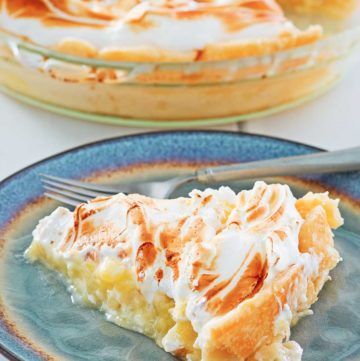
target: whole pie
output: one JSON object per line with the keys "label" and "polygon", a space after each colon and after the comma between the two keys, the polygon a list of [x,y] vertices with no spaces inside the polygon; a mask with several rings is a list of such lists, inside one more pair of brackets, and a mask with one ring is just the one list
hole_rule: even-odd
{"label": "whole pie", "polygon": [[94,0],[89,1],[79,0],[33,0],[29,1],[9,0],[1,0],[0,28],[37,44],[75,55],[110,60],[135,61],[180,62],[232,59],[247,56],[269,54],[282,50],[296,47],[314,42],[322,37],[322,27],[317,25],[301,30],[286,18],[281,6],[294,9],[320,11],[337,15],[349,12],[356,0],[282,0],[278,2],[274,0],[113,0],[106,1]]}
{"label": "whole pie", "polygon": [[33,241],[25,255],[32,261],[39,261],[48,267],[61,273],[68,281],[74,301],[97,308],[106,314],[107,319],[121,326],[144,334],[154,339],[159,346],[181,359],[196,361],[271,361],[299,361],[303,351],[296,342],[290,340],[290,326],[303,316],[311,313],[310,308],[340,258],[335,248],[331,228],[338,228],[343,222],[338,209],[338,202],[329,198],[328,194],[309,194],[296,200],[288,186],[277,184],[269,185],[258,181],[253,189],[236,194],[229,188],[223,187],[218,190],[192,191],[189,197],[167,200],[154,199],[139,195],[116,195],[112,197],[98,198],[77,207],[74,212],[61,207],[40,222],[33,234]]}

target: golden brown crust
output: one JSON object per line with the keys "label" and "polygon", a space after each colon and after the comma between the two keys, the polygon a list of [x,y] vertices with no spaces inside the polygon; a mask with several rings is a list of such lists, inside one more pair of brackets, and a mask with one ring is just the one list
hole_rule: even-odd
{"label": "golden brown crust", "polygon": [[303,14],[322,14],[326,16],[330,16],[337,19],[343,19],[350,15],[359,4],[359,0],[277,0],[280,5],[287,9]]}
{"label": "golden brown crust", "polygon": [[[210,342],[207,346],[203,355],[205,361],[219,361],[220,359],[235,360],[246,358],[252,355],[259,346],[264,343],[271,343],[274,337],[274,325],[279,313],[285,304],[291,299],[292,287],[301,275],[301,266],[294,266],[277,276],[269,287],[258,294],[250,300],[243,303],[233,312],[225,317],[215,326],[211,328],[211,334],[210,339],[217,342]],[[228,358],[219,358],[226,356]]]}
{"label": "golden brown crust", "polygon": [[196,51],[178,52],[147,46],[123,48],[118,47],[106,48],[98,51],[90,44],[84,41],[73,39],[65,39],[55,47],[56,50],[73,55],[94,58],[96,57],[104,60],[111,61],[146,62],[157,62],[161,63],[172,62],[177,63],[197,61],[213,61],[237,59],[252,56],[259,56],[272,54],[281,51],[301,46],[315,42],[322,37],[322,28],[319,26],[312,26],[307,30],[296,35],[286,31],[277,38],[268,41],[238,42],[215,43],[206,45],[204,49]]}
{"label": "golden brown crust", "polygon": [[312,210],[318,206],[322,207],[326,214],[326,219],[330,227],[335,229],[341,226],[344,222],[343,217],[342,219],[338,206],[340,201],[338,200],[331,199],[327,193],[319,194],[315,194],[310,192],[296,202],[296,207],[298,211],[305,220],[309,214]]}
{"label": "golden brown crust", "polygon": [[85,57],[90,58],[94,58],[98,56],[98,52],[97,49],[87,42],[82,40],[72,39],[65,39],[55,46],[55,50],[71,55]]}
{"label": "golden brown crust", "polygon": [[222,60],[235,59],[248,56],[258,56],[271,54],[280,51],[301,46],[312,43],[318,40],[322,37],[322,30],[320,26],[312,26],[307,31],[299,33],[299,35],[295,35],[288,33],[284,33],[279,38],[267,41],[255,42],[250,43],[250,42],[239,43],[234,42],[209,44],[204,50],[198,60]]}
{"label": "golden brown crust", "polygon": [[166,50],[148,46],[141,46],[143,47],[123,48],[108,48],[101,50],[98,54],[98,58],[110,61],[147,62],[191,62],[196,60],[197,55],[197,51],[185,52],[178,52]]}
{"label": "golden brown crust", "polygon": [[299,248],[301,252],[314,252],[320,258],[319,273],[312,276],[309,280],[307,292],[307,300],[308,304],[303,307],[306,308],[315,302],[316,302],[318,294],[327,280],[330,269],[331,270],[336,266],[340,259],[340,255],[334,247],[333,237],[326,213],[323,207],[319,205],[312,209],[307,215],[299,235]]}

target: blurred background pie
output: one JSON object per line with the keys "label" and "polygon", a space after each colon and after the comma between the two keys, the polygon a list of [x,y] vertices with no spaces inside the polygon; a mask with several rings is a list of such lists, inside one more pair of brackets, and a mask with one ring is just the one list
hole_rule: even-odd
{"label": "blurred background pie", "polygon": [[[36,0],[31,2],[2,0],[0,18],[1,39],[0,80],[5,90],[32,100],[36,105],[45,106],[56,111],[74,111],[73,115],[84,118],[93,115],[101,120],[116,121],[116,117],[121,118],[164,121],[182,121],[262,115],[267,112],[279,110],[314,97],[332,86],[343,73],[343,59],[353,48],[360,38],[349,18],[356,13],[357,1],[255,0],[184,0],[72,1]],[[342,31],[340,38],[332,33]]]}

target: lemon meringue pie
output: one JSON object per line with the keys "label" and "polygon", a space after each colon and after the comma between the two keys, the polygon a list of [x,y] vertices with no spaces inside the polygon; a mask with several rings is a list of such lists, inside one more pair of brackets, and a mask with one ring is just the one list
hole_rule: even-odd
{"label": "lemon meringue pie", "polygon": [[106,314],[107,319],[121,326],[144,334],[154,339],[159,346],[181,359],[195,361],[264,360],[299,361],[303,350],[296,342],[290,340],[290,325],[303,315],[307,314],[340,257],[334,246],[331,228],[338,228],[343,222],[338,209],[338,201],[332,200],[325,194],[309,194],[297,200],[286,185],[257,182],[253,189],[236,194],[229,188],[223,187],[218,190],[192,191],[189,197],[167,200],[152,199],[144,196],[119,194],[112,197],[98,198],[78,206],[73,213],[64,208],[59,208],[41,221],[33,233],[33,241],[26,253],[27,257],[61,273],[68,281],[74,301],[97,308]]}
{"label": "lemon meringue pie", "polygon": [[[355,33],[343,40],[333,36],[328,43],[328,19],[309,16],[323,13],[332,20],[334,13],[342,17],[353,10],[360,0],[123,0],[31,0],[0,0],[0,79],[1,89],[31,104],[75,117],[127,125],[164,125],[177,126],[181,123],[198,121],[202,124],[218,124],[262,115],[288,108],[315,97],[327,90],[338,81],[344,71],[342,62],[357,41]],[[337,31],[354,25],[340,26],[335,20]],[[293,16],[292,9],[306,18]]]}
{"label": "lemon meringue pie", "polygon": [[145,1],[135,0],[92,1],[70,0],[59,1],[49,0],[35,0],[27,2],[16,0],[2,0],[0,23],[3,29],[42,46],[51,47],[66,53],[88,57],[97,57],[108,60],[177,62],[239,58],[243,56],[268,54],[277,51],[313,42],[322,36],[321,26],[313,26],[301,32],[291,21],[287,20],[280,6],[273,0],[212,0],[208,1],[188,0],[149,0]]}

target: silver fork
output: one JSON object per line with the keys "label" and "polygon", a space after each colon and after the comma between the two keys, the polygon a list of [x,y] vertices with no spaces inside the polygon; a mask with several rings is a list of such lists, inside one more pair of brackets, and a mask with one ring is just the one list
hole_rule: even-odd
{"label": "silver fork", "polygon": [[241,180],[277,176],[281,176],[343,172],[354,171],[360,170],[360,147],[337,151],[314,153],[309,155],[305,155],[281,158],[251,162],[205,168],[196,170],[192,173],[163,181],[156,181],[126,184],[117,187],[113,187],[75,180],[62,178],[44,174],[40,174],[45,191],[45,196],[69,205],[76,206],[81,202],[85,202],[92,198],[113,195],[121,192],[129,194],[134,193],[138,193],[158,198],[169,198],[177,188],[193,181],[204,183],[225,182],[235,180]]}

